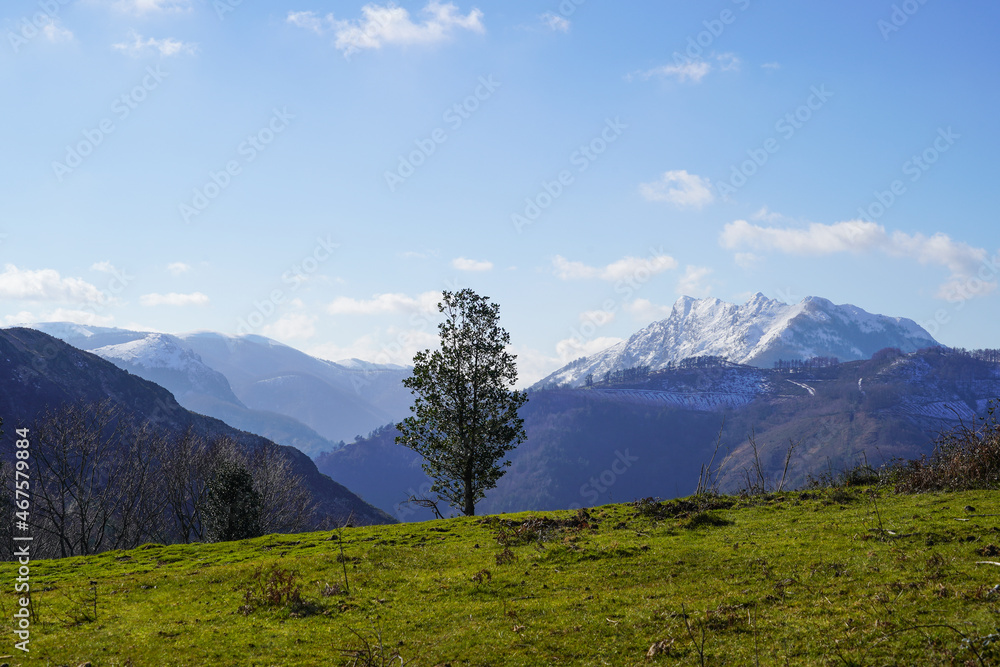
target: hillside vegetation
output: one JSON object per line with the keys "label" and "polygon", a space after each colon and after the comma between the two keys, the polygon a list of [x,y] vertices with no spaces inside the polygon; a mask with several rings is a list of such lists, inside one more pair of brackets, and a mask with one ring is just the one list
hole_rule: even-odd
{"label": "hillside vegetation", "polygon": [[[476,517],[261,538],[244,542],[144,547],[92,556],[31,563],[33,622],[29,657],[11,649],[13,594],[0,597],[5,643],[0,652],[11,665],[167,666],[242,665],[604,665],[674,664],[693,665],[988,665],[1000,660],[1000,567],[1000,525],[994,491],[901,495],[864,488],[843,487],[749,498],[713,497],[661,503],[650,499],[586,510]],[[13,581],[17,567],[0,563],[0,581]]]}
{"label": "hillside vegetation", "polygon": [[[738,366],[682,365],[629,382],[596,383],[590,388],[535,391],[521,411],[528,439],[509,456],[513,465],[480,505],[482,513],[542,510],[597,505],[647,496],[680,497],[693,492],[700,467],[712,458],[717,441],[722,445],[716,463],[724,460],[719,489],[735,493],[745,482],[745,472],[758,458],[767,476],[782,475],[790,441],[796,444],[787,471],[787,488],[797,487],[825,471],[846,469],[866,460],[874,466],[897,459],[915,459],[932,451],[936,434],[984,415],[989,399],[1000,396],[1000,367],[995,360],[937,348],[905,355],[888,349],[873,359],[823,367],[782,370]],[[431,517],[430,512],[399,504],[409,496],[427,492],[429,484],[416,453],[395,443],[396,431],[390,426],[317,459],[318,468],[368,501],[404,521]],[[755,456],[747,437],[754,432],[759,450]]]}

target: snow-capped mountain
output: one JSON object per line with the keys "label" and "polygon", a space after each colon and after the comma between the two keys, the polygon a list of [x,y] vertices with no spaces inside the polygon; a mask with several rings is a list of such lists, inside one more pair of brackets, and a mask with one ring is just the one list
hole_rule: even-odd
{"label": "snow-capped mountain", "polygon": [[535,387],[558,385],[581,386],[589,373],[599,380],[606,373],[638,366],[649,366],[651,370],[659,370],[687,358],[709,355],[723,357],[731,362],[767,368],[779,359],[792,360],[819,357],[836,357],[842,361],[868,359],[874,352],[887,347],[897,347],[906,353],[938,344],[927,331],[909,319],[872,314],[852,305],[837,305],[820,297],[808,297],[797,304],[789,305],[758,293],[744,305],[731,304],[715,298],[697,299],[682,297],[675,303],[669,317],[651,324],[615,346],[573,362],[541,380]]}
{"label": "snow-capped mountain", "polygon": [[[30,424],[55,407],[76,403],[89,404],[105,400],[122,410],[121,423],[145,424],[155,420],[158,433],[170,438],[189,431],[207,439],[226,436],[240,449],[249,453],[269,444],[263,437],[233,428],[216,420],[184,409],[166,389],[121,369],[117,364],[84,352],[40,331],[27,328],[0,329],[0,415],[15,415],[21,424]],[[391,518],[318,470],[313,462],[299,450],[280,446],[275,453],[288,464],[291,474],[301,477],[316,512],[309,524],[313,530],[351,520],[362,525],[388,523]],[[61,333],[68,335],[72,333],[85,339],[99,338],[102,334],[95,331],[80,331],[69,325],[62,328]],[[123,330],[107,330],[105,340],[123,340],[129,337]],[[169,352],[160,359],[168,359],[174,355]],[[132,361],[143,359],[139,353]],[[156,346],[162,353],[167,347]]]}
{"label": "snow-capped mountain", "polygon": [[150,333],[141,338],[94,348],[90,351],[124,369],[164,386],[168,386],[181,403],[191,394],[208,394],[227,402],[240,403],[225,376],[206,365],[197,354],[182,345],[181,341],[172,336],[158,333]]}
{"label": "snow-capped mountain", "polygon": [[254,335],[234,336],[207,331],[175,335],[56,322],[31,325],[78,348],[95,353],[127,371],[168,388],[185,408],[221,419],[231,425],[295,447],[313,456],[333,448],[338,440],[348,440],[406,416],[411,397],[400,381],[410,373],[410,368],[349,360],[341,364],[319,359],[266,337]]}

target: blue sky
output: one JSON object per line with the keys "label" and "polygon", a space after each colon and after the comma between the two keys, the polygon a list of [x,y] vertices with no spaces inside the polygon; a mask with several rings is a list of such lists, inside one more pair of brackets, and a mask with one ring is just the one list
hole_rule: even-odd
{"label": "blue sky", "polygon": [[205,329],[266,335],[325,358],[404,362],[436,340],[435,304],[441,290],[470,287],[497,300],[526,381],[615,342],[667,313],[680,294],[742,302],[756,292],[791,303],[813,294],[881,313],[912,318],[949,346],[996,347],[1000,265],[997,172],[1000,8],[971,0],[813,3],[736,0],[612,3],[594,0],[411,2],[180,0],[12,0],[3,4],[0,74],[3,88],[0,314],[5,325],[54,319],[173,332]]}

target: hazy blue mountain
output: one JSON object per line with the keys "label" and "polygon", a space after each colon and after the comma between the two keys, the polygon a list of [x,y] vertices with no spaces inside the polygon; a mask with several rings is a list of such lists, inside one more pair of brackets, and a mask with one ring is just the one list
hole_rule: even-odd
{"label": "hazy blue mountain", "polygon": [[[250,450],[269,442],[258,435],[238,430],[219,420],[189,411],[182,407],[168,390],[152,382],[132,374],[96,355],[78,349],[35,329],[12,328],[0,330],[0,413],[4,416],[4,430],[30,426],[33,420],[47,409],[73,402],[98,402],[106,399],[121,407],[135,419],[151,422],[170,432],[181,433],[189,429],[206,437],[227,436]],[[320,516],[335,522],[343,521],[352,516],[359,523],[387,523],[394,519],[361,499],[345,487],[319,471],[311,459],[296,448],[281,446],[280,451],[287,459],[294,473],[301,476],[318,507]]]}
{"label": "hazy blue mountain", "polygon": [[32,326],[81,349],[88,350],[141,377],[154,381],[170,390],[184,407],[223,420],[238,428],[258,433],[279,443],[295,447],[312,456],[335,448],[338,441],[346,441],[407,415],[411,397],[401,383],[410,371],[406,367],[347,360],[341,364],[319,359],[265,337],[253,335],[233,336],[206,331],[175,335],[63,323],[43,323]]}

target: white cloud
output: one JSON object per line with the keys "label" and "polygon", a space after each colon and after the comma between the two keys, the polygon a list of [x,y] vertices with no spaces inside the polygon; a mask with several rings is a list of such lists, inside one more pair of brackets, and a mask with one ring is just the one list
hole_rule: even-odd
{"label": "white cloud", "polygon": [[785,218],[781,213],[771,211],[766,205],[764,205],[750,217],[755,220],[761,220],[771,222],[782,220]]}
{"label": "white cloud", "polygon": [[761,68],[769,70],[777,70],[781,68],[780,63],[776,62],[769,62],[761,64]]}
{"label": "white cloud", "polygon": [[365,49],[378,49],[385,45],[431,45],[447,41],[456,29],[468,30],[479,33],[485,32],[482,10],[473,9],[463,16],[454,4],[432,0],[420,11],[424,18],[423,22],[417,23],[412,20],[408,11],[391,3],[382,6],[371,2],[362,8],[362,18],[355,20],[337,20],[332,13],[322,17],[310,11],[288,13],[287,23],[322,35],[333,31],[336,48],[344,51],[345,55]]}
{"label": "white cloud", "polygon": [[92,3],[110,6],[119,11],[139,15],[161,12],[183,12],[191,10],[191,0],[92,0]]}
{"label": "white cloud", "polygon": [[388,293],[374,295],[370,300],[360,300],[349,297],[339,297],[327,306],[327,312],[334,315],[369,315],[413,312],[426,313],[437,313],[437,304],[441,299],[441,292],[426,292],[414,297],[399,293]]}
{"label": "white cloud", "polygon": [[623,341],[623,339],[615,337],[599,337],[582,341],[577,338],[570,338],[559,341],[556,345],[556,351],[559,358],[564,364],[584,356],[588,356],[595,353],[602,351]]}
{"label": "white cloud", "polygon": [[457,258],[451,261],[452,267],[458,270],[479,272],[492,270],[493,266],[492,262],[486,261],[480,261],[463,258]]}
{"label": "white cloud", "polygon": [[649,183],[644,183],[639,186],[640,192],[648,201],[663,202],[668,202],[680,207],[687,206],[699,208],[712,202],[714,198],[709,180],[693,174],[689,174],[686,170],[675,170],[665,172],[659,180]]}
{"label": "white cloud", "polygon": [[702,282],[714,271],[707,267],[700,267],[688,265],[677,286],[677,292],[682,295],[697,297],[702,297],[710,295],[712,290],[712,285]]}
{"label": "white cloud", "polygon": [[760,264],[763,259],[753,253],[735,253],[734,258],[735,263],[740,267],[744,269],[756,269]]}
{"label": "white cloud", "polygon": [[104,273],[113,274],[119,273],[115,266],[108,261],[101,261],[93,264],[90,268],[91,270],[100,272]]}
{"label": "white cloud", "polygon": [[122,52],[131,57],[136,58],[152,53],[157,53],[162,57],[168,57],[184,53],[192,56],[197,50],[197,44],[183,42],[170,38],[156,39],[151,37],[145,39],[135,31],[130,31],[128,40],[124,42],[113,44],[113,48]]}
{"label": "white cloud", "polygon": [[74,38],[74,34],[59,23],[57,19],[49,18],[45,22],[42,28],[42,33],[50,43],[54,43],[72,41]]}
{"label": "white cloud", "polygon": [[637,319],[646,322],[659,320],[668,317],[673,307],[656,305],[646,299],[638,298],[631,302],[624,305],[624,310],[632,315]]}
{"label": "white cloud", "polygon": [[961,302],[973,297],[984,296],[996,291],[998,284],[996,280],[984,280],[975,275],[968,274],[960,276],[954,275],[940,285],[936,293],[938,298],[954,302]]}
{"label": "white cloud", "polygon": [[313,347],[307,350],[308,354],[332,361],[338,361],[355,358],[375,363],[387,364],[412,365],[414,356],[417,352],[427,349],[433,349],[439,347],[439,338],[436,331],[417,329],[405,329],[390,327],[362,336],[346,346],[329,343]]}
{"label": "white cloud", "polygon": [[766,250],[777,250],[791,254],[828,254],[837,252],[866,250],[884,243],[886,237],[884,228],[877,224],[857,220],[826,225],[812,222],[807,228],[783,228],[755,225],[743,220],[737,220],[725,226],[720,239],[722,246],[731,249],[742,247]]}
{"label": "white cloud", "polygon": [[209,297],[203,293],[197,292],[187,294],[175,293],[162,294],[152,293],[140,296],[140,301],[141,305],[151,307],[164,305],[171,306],[205,305],[209,303]]}
{"label": "white cloud", "polygon": [[40,314],[24,311],[4,317],[5,326],[15,326],[33,324],[43,322],[68,322],[85,325],[100,326],[114,326],[114,317],[110,315],[99,315],[95,312],[83,310],[58,308]]}
{"label": "white cloud", "polygon": [[291,313],[281,317],[276,321],[263,327],[262,332],[265,336],[283,341],[298,339],[306,340],[315,336],[316,332],[315,324],[318,317],[304,313]]}
{"label": "white cloud", "polygon": [[515,388],[520,389],[526,388],[563,366],[566,362],[559,358],[525,346],[518,348],[511,346],[507,350],[516,355],[518,378]]}
{"label": "white cloud", "polygon": [[409,250],[397,253],[397,256],[408,259],[429,259],[433,257],[436,257],[440,254],[436,251],[428,251],[422,252]]}
{"label": "white cloud", "polygon": [[169,273],[174,276],[178,276],[191,270],[191,266],[185,263],[181,262],[175,262],[168,264],[166,268]]}
{"label": "white cloud", "polygon": [[654,76],[675,78],[682,83],[689,81],[694,83],[698,83],[711,71],[712,67],[708,62],[701,60],[690,60],[686,62],[670,65],[665,65],[640,73],[639,76],[644,79],[648,79]]}
{"label": "white cloud", "polygon": [[[892,256],[910,257],[925,265],[935,265],[946,267],[950,272],[948,279],[940,285],[936,297],[949,300],[963,300],[970,297],[987,295],[998,288],[996,271],[984,270],[988,256],[987,250],[952,240],[947,234],[937,233],[929,237],[918,233],[912,235],[897,231],[891,234],[885,251]],[[979,277],[985,273],[985,279]]]}
{"label": "white cloud", "polygon": [[104,303],[106,298],[102,291],[93,285],[79,278],[64,278],[54,269],[22,270],[8,263],[0,277],[0,298],[33,301],[60,301],[67,302]]}
{"label": "white cloud", "polygon": [[664,78],[673,78],[682,83],[688,82],[698,83],[717,67],[721,71],[739,71],[742,64],[741,59],[734,53],[727,52],[719,54],[712,54],[709,60],[697,59],[677,60],[672,64],[657,67],[628,76],[629,81],[636,76],[644,80],[655,77]]}
{"label": "white cloud", "polygon": [[925,265],[936,265],[949,269],[949,279],[939,287],[937,297],[949,299],[959,298],[963,291],[968,297],[990,293],[997,288],[996,273],[987,270],[985,278],[979,275],[988,257],[987,251],[952,239],[946,234],[937,233],[929,237],[920,233],[913,234],[897,231],[890,233],[879,224],[857,220],[830,224],[811,223],[805,228],[784,228],[753,225],[741,219],[726,225],[720,237],[720,245],[730,249],[747,247],[759,250],[774,250],[795,255],[825,255],[844,252],[879,252],[889,256],[911,258]]}
{"label": "white cloud", "polygon": [[603,326],[609,324],[615,320],[615,314],[613,311],[599,310],[592,310],[580,313],[579,318],[580,322],[583,323],[589,322],[599,326]]}
{"label": "white cloud", "polygon": [[286,18],[286,22],[297,27],[312,31],[321,36],[325,32],[327,23],[334,24],[333,14],[328,14],[325,18],[317,16],[313,11],[302,11],[298,12],[290,11]]}
{"label": "white cloud", "polygon": [[8,315],[4,316],[4,326],[8,327],[31,324],[38,322],[48,321],[28,311],[22,311],[13,315]]}
{"label": "white cloud", "polygon": [[720,71],[739,71],[742,65],[741,59],[733,53],[728,52],[716,55],[716,60],[718,64]]}
{"label": "white cloud", "polygon": [[570,261],[558,254],[553,260],[556,275],[563,280],[569,280],[595,278],[601,276],[601,270],[597,268],[588,266],[581,262]]}
{"label": "white cloud", "polygon": [[608,281],[616,281],[628,278],[640,279],[645,275],[655,275],[675,268],[679,265],[676,260],[666,255],[655,255],[647,258],[627,257],[612,263],[604,267],[592,267],[580,262],[570,261],[558,255],[552,260],[556,276],[564,280],[586,279],[597,278]]}
{"label": "white cloud", "polygon": [[568,33],[571,25],[569,19],[551,12],[546,12],[540,16],[541,23],[552,31],[559,32]]}

